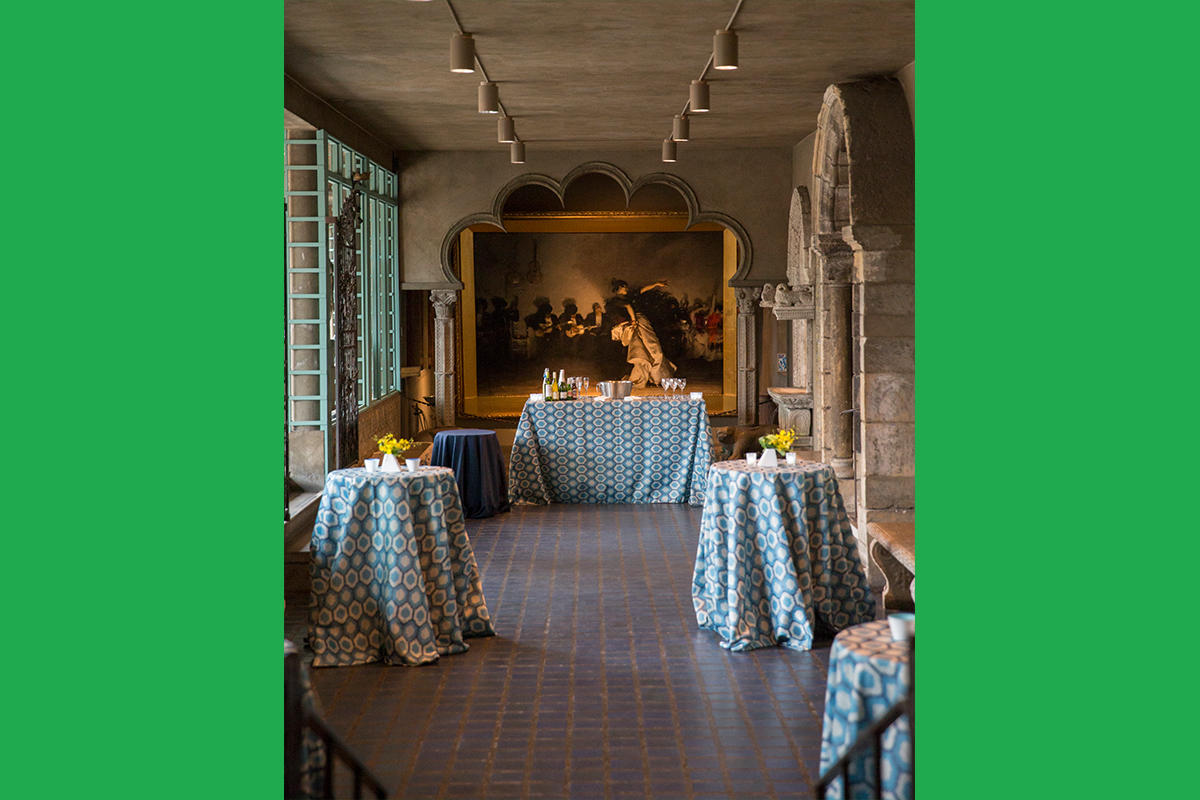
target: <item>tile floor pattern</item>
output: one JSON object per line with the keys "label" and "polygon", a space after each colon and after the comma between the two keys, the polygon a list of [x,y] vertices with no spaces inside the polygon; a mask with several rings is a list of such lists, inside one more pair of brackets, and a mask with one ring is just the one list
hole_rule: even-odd
{"label": "tile floor pattern", "polygon": [[[554,505],[531,508],[468,523],[497,637],[468,640],[472,649],[429,666],[412,668],[371,665],[314,670],[313,680],[327,719],[397,798],[688,798],[808,798],[817,775],[829,640],[819,640],[809,653],[775,648],[732,654],[719,647],[716,634],[698,631],[689,592],[701,510],[682,505]],[[290,635],[303,638],[303,614],[294,595],[288,605]]]}

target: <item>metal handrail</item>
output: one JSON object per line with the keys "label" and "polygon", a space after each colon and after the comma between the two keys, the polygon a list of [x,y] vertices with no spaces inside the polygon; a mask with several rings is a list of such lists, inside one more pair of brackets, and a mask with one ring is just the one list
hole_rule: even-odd
{"label": "metal handrail", "polygon": [[361,800],[364,786],[370,790],[378,800],[386,800],[387,792],[381,783],[319,716],[309,713],[304,707],[300,675],[300,657],[298,653],[288,653],[285,658],[285,798],[310,798],[302,786],[301,748],[305,729],[312,731],[322,742],[327,752],[326,764],[321,774],[320,799],[327,800],[333,799],[333,768],[336,758],[341,759],[352,772],[354,784],[353,799]]}
{"label": "metal handrail", "polygon": [[909,719],[910,750],[913,761],[912,785],[915,793],[915,637],[909,640],[908,689],[905,697],[895,703],[880,717],[863,730],[847,749],[819,778],[814,788],[814,797],[818,800],[824,800],[829,787],[836,778],[842,778],[843,797],[849,797],[849,769],[852,762],[864,751],[873,749],[874,758],[871,767],[871,776],[877,791],[882,795],[881,767],[882,755],[882,738],[884,731],[903,716]]}

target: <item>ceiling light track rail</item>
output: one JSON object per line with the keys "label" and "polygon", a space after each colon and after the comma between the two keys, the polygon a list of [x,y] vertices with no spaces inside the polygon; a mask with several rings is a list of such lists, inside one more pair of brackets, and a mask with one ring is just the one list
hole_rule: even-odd
{"label": "ceiling light track rail", "polygon": [[726,25],[715,32],[713,47],[697,79],[692,81],[689,91],[689,98],[685,103],[680,113],[673,118],[672,135],[663,141],[662,159],[665,164],[676,161],[676,143],[689,140],[688,116],[693,113],[702,113],[710,111],[709,98],[709,88],[705,80],[709,72],[713,68],[727,70],[737,69],[737,39],[733,27],[742,8],[745,0],[738,0]]}

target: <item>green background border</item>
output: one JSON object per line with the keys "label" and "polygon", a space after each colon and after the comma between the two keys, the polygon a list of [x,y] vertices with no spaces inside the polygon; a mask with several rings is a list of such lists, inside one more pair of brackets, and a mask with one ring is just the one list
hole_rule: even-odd
{"label": "green background border", "polygon": [[217,2],[185,6],[160,3],[59,3],[5,8],[2,26],[6,105],[6,206],[20,221],[6,232],[4,307],[10,368],[6,377],[5,595],[6,727],[10,743],[3,792],[10,797],[270,798],[281,795],[282,731],[280,660],[283,597],[280,531],[282,440],[281,298],[282,214],[282,4]]}
{"label": "green background border", "polygon": [[[5,782],[12,796],[266,797],[279,795],[281,578],[278,529],[281,404],[280,335],[282,4],[219,2],[184,8],[160,4],[69,3],[5,10],[1,47],[8,103],[4,325],[9,357],[5,496],[8,726],[16,741]],[[1191,384],[1195,292],[1191,90],[1171,82],[1193,72],[1195,13],[1167,4],[977,4],[923,0],[918,5],[918,488],[922,509],[919,797],[1137,797],[1183,785],[1195,708],[1188,571],[1196,554],[1188,479],[1196,441]]]}

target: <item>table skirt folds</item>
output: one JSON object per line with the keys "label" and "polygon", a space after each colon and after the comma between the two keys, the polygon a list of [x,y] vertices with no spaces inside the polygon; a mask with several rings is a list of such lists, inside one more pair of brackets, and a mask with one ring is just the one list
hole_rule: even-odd
{"label": "table skirt folds", "polygon": [[798,650],[811,649],[814,632],[831,635],[849,626],[874,619],[875,607],[833,472],[822,464],[788,472],[722,470],[723,461],[712,469],[702,518],[692,590],[698,627],[719,633],[722,646],[736,652],[777,645]]}
{"label": "table skirt folds", "polygon": [[312,536],[312,597],[309,639],[315,653],[314,666],[341,666],[380,661],[390,664],[418,665],[467,650],[466,637],[495,634],[482,592],[480,575],[468,537],[453,472],[444,468],[423,468],[416,473],[368,474],[361,470],[344,470],[329,474]]}

